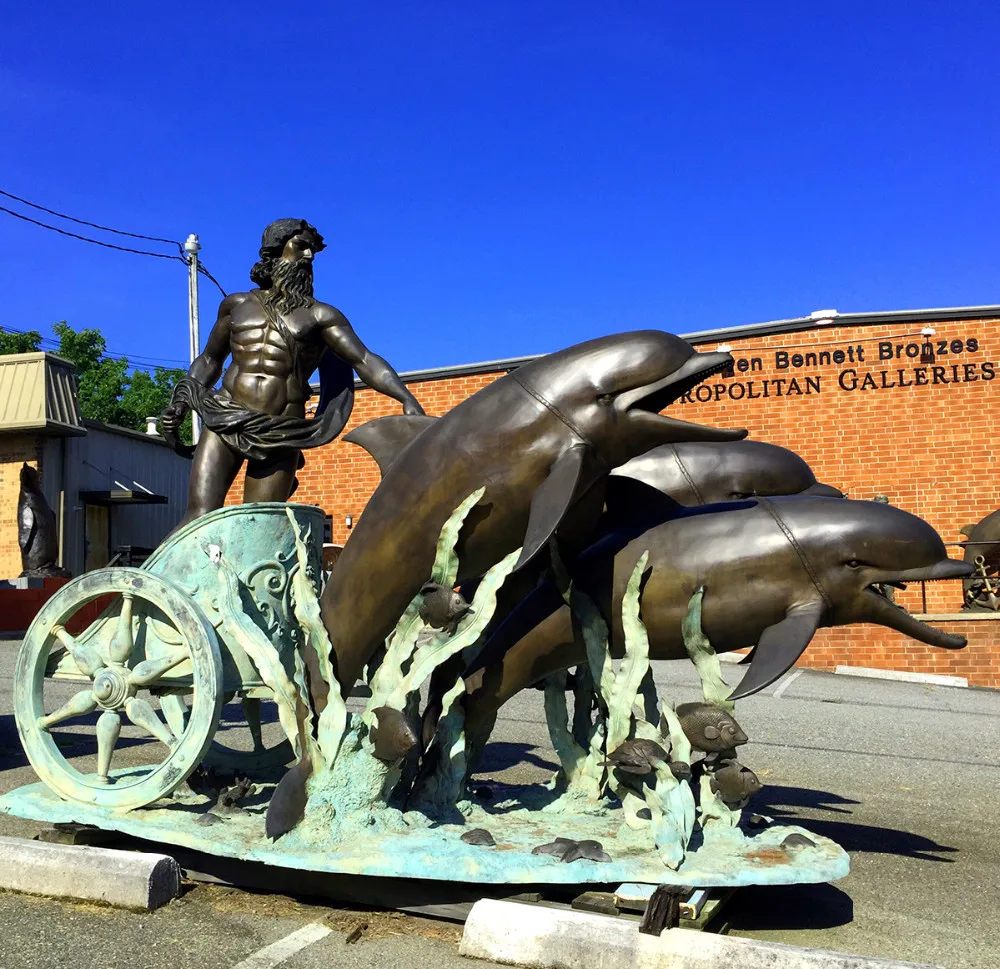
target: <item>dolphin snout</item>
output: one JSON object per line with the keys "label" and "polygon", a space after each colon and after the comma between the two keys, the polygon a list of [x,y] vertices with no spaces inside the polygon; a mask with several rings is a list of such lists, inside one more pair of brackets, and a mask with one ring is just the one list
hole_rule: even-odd
{"label": "dolphin snout", "polygon": [[893,574],[892,581],[904,583],[923,580],[964,578],[973,574],[975,569],[972,564],[957,560],[945,559],[927,567],[923,567],[906,570]]}

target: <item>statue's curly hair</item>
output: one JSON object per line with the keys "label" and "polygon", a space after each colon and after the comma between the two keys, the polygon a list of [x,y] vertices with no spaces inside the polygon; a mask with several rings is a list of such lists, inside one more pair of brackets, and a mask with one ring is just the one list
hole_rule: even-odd
{"label": "statue's curly hair", "polygon": [[298,234],[307,234],[313,239],[313,252],[318,252],[325,248],[324,240],[314,226],[302,219],[280,219],[273,222],[264,230],[259,251],[260,260],[253,266],[250,272],[251,282],[263,289],[269,288],[273,283],[271,270],[274,263],[280,256],[288,240]]}

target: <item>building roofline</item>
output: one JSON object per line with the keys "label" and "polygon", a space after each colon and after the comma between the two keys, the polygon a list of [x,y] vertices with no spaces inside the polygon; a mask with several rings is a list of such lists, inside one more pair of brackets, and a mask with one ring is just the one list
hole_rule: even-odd
{"label": "building roofline", "polygon": [[[954,320],[1000,317],[1000,305],[953,307],[859,313],[839,313],[833,310],[815,312],[809,316],[750,324],[744,324],[678,334],[695,345],[746,337],[761,336],[831,326],[860,326],[891,322]],[[399,377],[407,384],[440,379],[500,372],[509,372],[541,355],[531,355],[403,372]],[[357,380],[354,387],[361,388],[367,385]],[[317,383],[312,388],[316,394],[319,388]]]}
{"label": "building roofline", "polygon": [[101,421],[96,419],[84,418],[83,423],[86,428],[126,437],[135,438],[143,441],[165,447],[170,447],[160,435],[151,435],[144,432]]}

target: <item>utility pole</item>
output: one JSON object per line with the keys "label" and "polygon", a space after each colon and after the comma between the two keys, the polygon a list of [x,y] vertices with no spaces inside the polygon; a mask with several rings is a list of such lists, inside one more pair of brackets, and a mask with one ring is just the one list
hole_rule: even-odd
{"label": "utility pole", "polygon": [[[198,288],[198,254],[200,246],[197,234],[191,233],[184,244],[184,249],[187,254],[189,271],[189,284],[188,297],[189,301],[190,359],[192,364],[200,353],[200,334]],[[193,441],[196,445],[200,439],[201,420],[198,414],[192,410]]]}

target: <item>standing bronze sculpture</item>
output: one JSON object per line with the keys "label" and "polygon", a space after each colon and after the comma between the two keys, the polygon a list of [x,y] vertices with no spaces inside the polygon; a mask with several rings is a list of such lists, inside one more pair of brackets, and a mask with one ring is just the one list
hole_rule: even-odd
{"label": "standing bronze sculpture", "polygon": [[[247,502],[288,500],[296,486],[295,472],[302,464],[301,450],[330,443],[343,428],[352,410],[354,372],[374,389],[403,403],[404,415],[423,415],[423,409],[387,362],[367,349],[339,309],[314,299],[312,260],[326,246],[317,230],[303,219],[280,219],[265,228],[257,262],[250,272],[257,289],[228,295],[222,302],[204,350],[176,387],[160,422],[165,437],[181,454],[193,451],[177,441],[177,430],[188,409],[194,409],[204,421],[204,432],[194,452],[188,503],[182,525],[224,504],[225,497],[245,459],[248,463],[243,499]],[[321,395],[315,417],[307,420],[304,407],[311,394],[309,379],[318,366],[320,370]],[[223,376],[225,361],[231,354],[233,360]],[[211,389],[222,374],[222,388]]]}
{"label": "standing bronze sculpture", "polygon": [[57,564],[59,555],[58,527],[55,514],[43,495],[38,470],[23,462],[20,474],[20,488],[17,510],[18,536],[22,565],[21,577],[70,577],[71,573]]}

